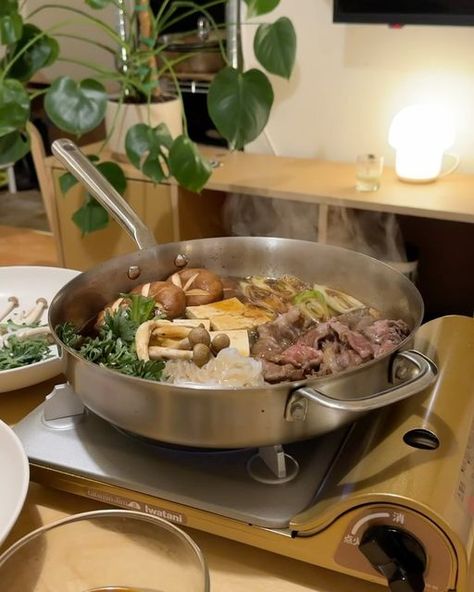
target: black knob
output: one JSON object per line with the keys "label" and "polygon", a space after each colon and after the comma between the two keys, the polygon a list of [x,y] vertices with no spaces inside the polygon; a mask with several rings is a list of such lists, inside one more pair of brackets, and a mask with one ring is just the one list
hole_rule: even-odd
{"label": "black knob", "polygon": [[360,550],[374,567],[378,571],[387,578],[389,589],[393,592],[421,592],[425,590],[424,574],[426,566],[426,555],[422,546],[412,535],[401,529],[384,525],[376,525],[368,528],[362,537],[359,547]]}

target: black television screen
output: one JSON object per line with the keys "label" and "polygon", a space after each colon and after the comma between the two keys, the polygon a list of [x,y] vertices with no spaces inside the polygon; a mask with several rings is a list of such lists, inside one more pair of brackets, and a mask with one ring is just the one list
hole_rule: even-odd
{"label": "black television screen", "polygon": [[334,0],[334,6],[333,21],[343,23],[382,23],[394,25],[414,24],[437,25],[460,25],[470,26],[474,25],[474,0]]}

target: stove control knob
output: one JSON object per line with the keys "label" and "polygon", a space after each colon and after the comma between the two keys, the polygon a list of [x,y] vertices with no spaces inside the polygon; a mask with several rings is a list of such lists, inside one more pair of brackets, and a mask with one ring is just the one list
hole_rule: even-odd
{"label": "stove control knob", "polygon": [[401,529],[385,525],[375,525],[368,528],[362,537],[359,548],[376,570],[386,577],[391,592],[421,592],[425,590],[424,574],[426,566],[426,555],[422,546],[412,535]]}

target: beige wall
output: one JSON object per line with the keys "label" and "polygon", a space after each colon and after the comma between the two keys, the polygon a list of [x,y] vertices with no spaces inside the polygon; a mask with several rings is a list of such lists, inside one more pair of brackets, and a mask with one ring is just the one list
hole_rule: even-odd
{"label": "beige wall", "polygon": [[[417,102],[440,102],[450,109],[455,119],[457,136],[453,150],[461,155],[461,170],[474,173],[474,27],[408,26],[396,31],[383,25],[345,25],[332,23],[332,0],[281,0],[279,8],[265,20],[273,20],[282,15],[290,16],[295,25],[298,38],[297,66],[290,82],[273,77],[276,94],[275,108],[265,134],[248,148],[255,151],[273,151],[277,154],[316,157],[352,162],[358,152],[376,152],[384,155],[387,163],[393,164],[393,152],[386,140],[391,118],[404,106]],[[110,56],[96,47],[72,40],[67,40],[67,51],[70,56],[86,61],[96,61],[109,66],[114,62]],[[61,10],[44,9],[35,20],[43,28],[54,26],[59,20],[78,19]],[[66,64],[58,64],[48,70],[49,77],[66,73],[80,79],[88,73],[86,69]],[[252,43],[255,26],[243,26],[244,51],[247,67],[253,64]],[[97,27],[85,27],[74,22],[70,28],[76,33],[85,33],[89,39],[105,39]],[[104,11],[88,11],[113,26],[115,21],[114,9],[110,7]],[[54,4],[85,7],[83,0],[49,0]],[[26,13],[44,4],[44,0],[27,0]]]}
{"label": "beige wall", "polygon": [[[28,18],[28,22],[32,22],[45,31],[57,31],[59,26],[62,31],[81,36],[91,42],[89,43],[73,39],[59,39],[61,46],[61,54],[78,61],[98,64],[111,69],[114,64],[114,60],[112,55],[98,47],[95,42],[99,41],[113,47],[113,44],[100,27],[89,23],[81,16],[58,7],[65,6],[79,9],[113,27],[115,26],[115,15],[112,5],[102,10],[95,10],[88,8],[84,0],[26,0],[22,13],[27,16],[39,8],[43,7],[33,18]],[[68,75],[76,79],[84,78],[91,74],[91,70],[87,67],[58,61],[51,67],[42,71],[41,76],[50,80],[60,75]],[[44,7],[46,5],[57,5],[58,8]]]}
{"label": "beige wall", "polygon": [[[297,66],[290,83],[273,77],[276,94],[276,105],[265,135],[249,148],[256,151],[274,151],[278,154],[324,158],[351,162],[358,152],[375,152],[385,155],[387,162],[393,164],[393,151],[387,141],[388,128],[392,117],[403,107],[416,102],[440,102],[450,109],[455,119],[457,138],[452,150],[461,154],[461,170],[474,172],[474,27],[408,26],[396,31],[383,25],[345,25],[332,23],[332,0],[281,0],[280,6],[270,20],[284,14],[292,19],[296,28],[298,40]],[[252,66],[252,26],[243,26],[244,50],[247,66]]]}

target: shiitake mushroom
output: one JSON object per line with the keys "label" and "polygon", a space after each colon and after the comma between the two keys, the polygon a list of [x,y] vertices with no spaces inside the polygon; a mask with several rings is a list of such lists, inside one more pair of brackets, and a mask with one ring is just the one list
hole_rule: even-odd
{"label": "shiitake mushroom", "polygon": [[157,308],[164,313],[167,319],[173,319],[183,316],[186,308],[186,298],[182,289],[172,283],[165,281],[156,281],[138,286],[133,289],[132,293],[140,294],[144,296],[153,298],[157,304]]}
{"label": "shiitake mushroom", "polygon": [[223,285],[219,276],[209,270],[202,268],[190,268],[176,272],[169,277],[167,281],[184,290],[187,306],[193,306],[212,303],[223,299]]}

